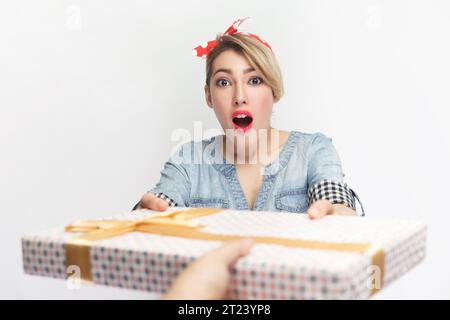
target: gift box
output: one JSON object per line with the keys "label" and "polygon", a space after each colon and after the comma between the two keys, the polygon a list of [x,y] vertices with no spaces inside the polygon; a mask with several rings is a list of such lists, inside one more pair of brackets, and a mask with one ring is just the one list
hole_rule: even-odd
{"label": "gift box", "polygon": [[96,221],[79,221],[63,227],[27,235],[22,238],[23,266],[27,274],[58,278],[79,277],[97,284],[155,292],[164,293],[178,274],[198,257],[230,240],[251,237],[255,243],[248,255],[240,259],[233,268],[229,292],[232,299],[366,299],[404,274],[424,259],[426,243],[426,225],[419,221],[396,219],[382,219],[345,216],[328,216],[319,220],[311,220],[304,214],[277,212],[244,211],[208,208],[171,208],[162,213],[145,210],[139,210]]}

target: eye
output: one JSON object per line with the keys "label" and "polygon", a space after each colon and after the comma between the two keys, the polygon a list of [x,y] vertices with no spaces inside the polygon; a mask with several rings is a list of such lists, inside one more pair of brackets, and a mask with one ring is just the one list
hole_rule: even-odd
{"label": "eye", "polygon": [[250,79],[249,82],[252,85],[258,85],[263,83],[263,80],[259,77],[254,77]]}
{"label": "eye", "polygon": [[229,81],[225,79],[220,79],[215,83],[220,87],[224,87],[228,85],[229,83]]}

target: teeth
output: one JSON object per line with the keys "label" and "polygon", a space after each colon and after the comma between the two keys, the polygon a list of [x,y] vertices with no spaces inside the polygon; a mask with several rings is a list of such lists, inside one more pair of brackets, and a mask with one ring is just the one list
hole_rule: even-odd
{"label": "teeth", "polygon": [[244,114],[239,114],[241,115],[237,115],[236,118],[244,118],[248,116]]}

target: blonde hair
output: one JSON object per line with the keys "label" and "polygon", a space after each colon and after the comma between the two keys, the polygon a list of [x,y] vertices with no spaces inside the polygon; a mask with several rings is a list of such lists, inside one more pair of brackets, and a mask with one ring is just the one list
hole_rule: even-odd
{"label": "blonde hair", "polygon": [[281,71],[277,61],[272,51],[262,43],[256,39],[243,34],[236,33],[231,35],[218,35],[216,39],[218,43],[207,56],[206,65],[206,85],[210,88],[209,84],[212,76],[212,66],[215,59],[223,52],[229,50],[234,50],[237,54],[242,54],[253,68],[260,73],[263,80],[272,90],[275,102],[280,100],[284,93]]}

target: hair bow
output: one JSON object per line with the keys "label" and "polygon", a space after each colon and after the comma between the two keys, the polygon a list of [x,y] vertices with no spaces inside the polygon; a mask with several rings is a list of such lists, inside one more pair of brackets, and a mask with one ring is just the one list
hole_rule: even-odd
{"label": "hair bow", "polygon": [[[218,40],[212,40],[198,46],[193,49],[193,55],[202,58],[206,58],[213,48],[218,44]],[[238,33],[238,28],[248,17],[245,18],[239,19],[233,22],[233,24],[221,35],[229,35]],[[272,50],[269,44],[260,37],[254,34],[242,32],[239,32],[239,34],[243,34],[256,39],[267,47]]]}

